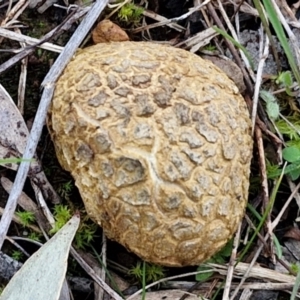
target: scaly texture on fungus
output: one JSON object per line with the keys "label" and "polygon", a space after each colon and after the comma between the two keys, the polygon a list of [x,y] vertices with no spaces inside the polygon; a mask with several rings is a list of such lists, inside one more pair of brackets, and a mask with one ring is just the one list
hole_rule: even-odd
{"label": "scaly texture on fungus", "polygon": [[147,261],[168,266],[196,265],[204,261],[221,249],[232,236],[243,216],[248,194],[250,164],[252,149],[249,115],[245,103],[234,83],[221,71],[211,63],[183,50],[163,45],[143,42],[121,42],[100,44],[81,50],[69,64],[58,81],[48,119],[48,126],[55,145],[57,156],[63,168],[71,172],[79,189],[87,211],[91,218],[101,226],[108,238],[115,240]]}

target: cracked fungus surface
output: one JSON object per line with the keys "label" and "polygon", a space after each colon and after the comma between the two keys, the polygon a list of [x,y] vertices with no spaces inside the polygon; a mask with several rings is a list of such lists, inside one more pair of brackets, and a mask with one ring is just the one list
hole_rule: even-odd
{"label": "cracked fungus surface", "polygon": [[80,51],[67,67],[58,82],[48,119],[48,126],[55,145],[57,156],[63,168],[71,172],[81,193],[87,212],[93,220],[102,226],[108,238],[115,240],[147,261],[170,266],[196,265],[204,261],[221,249],[232,236],[243,216],[248,194],[249,174],[252,146],[249,116],[244,101],[233,82],[213,64],[183,50],[151,43],[120,42],[93,46]]}

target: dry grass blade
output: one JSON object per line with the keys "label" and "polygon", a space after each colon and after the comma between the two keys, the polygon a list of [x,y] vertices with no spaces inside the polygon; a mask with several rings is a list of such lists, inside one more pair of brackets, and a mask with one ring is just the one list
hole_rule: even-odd
{"label": "dry grass blade", "polygon": [[103,281],[91,267],[87,264],[85,260],[83,260],[81,256],[78,254],[74,248],[71,248],[71,253],[75,259],[79,262],[82,268],[94,279],[95,283],[99,285],[102,288],[114,299],[118,300],[122,300],[122,298],[112,289]]}
{"label": "dry grass blade", "polygon": [[234,238],[234,242],[233,249],[231,255],[229,264],[228,268],[228,272],[226,278],[223,295],[223,299],[228,299],[232,283],[234,269],[234,265],[236,260],[237,249],[239,245],[241,230],[241,223],[236,234]]}
{"label": "dry grass blade", "polygon": [[213,38],[217,36],[218,34],[213,28],[209,28],[205,30],[204,30],[189,38],[182,42],[177,44],[176,47],[179,47],[183,45],[193,53],[194,53],[200,49],[201,48],[209,44]]}
{"label": "dry grass blade", "polygon": [[[152,12],[148,10],[144,10],[143,13],[144,16],[160,22],[164,22],[168,20],[168,19],[164,17]],[[184,27],[179,25],[180,24],[173,23],[175,24],[168,24],[169,27],[172,28],[177,31],[181,32],[185,31],[185,29]],[[137,30],[144,30],[147,28],[143,28],[143,27]]]}
{"label": "dry grass blade", "polygon": [[[296,277],[292,275],[287,274],[283,274],[279,272],[258,266],[253,266],[250,271],[248,275],[248,278],[252,278],[261,279],[266,281],[275,282],[294,284],[296,279]],[[244,275],[248,270],[249,266],[249,264],[243,263],[239,263],[235,266],[234,275],[235,277],[239,277]],[[226,275],[227,271],[227,266],[225,265],[211,264],[207,264],[211,267],[214,268],[215,271],[223,275]]]}
{"label": "dry grass blade", "polygon": [[32,46],[27,47],[12,58],[8,60],[0,66],[0,74],[4,72],[10,68],[18,62],[26,57],[30,54],[34,52],[36,47],[37,47],[44,43],[53,38],[62,32],[65,24],[71,19],[71,17],[75,12],[74,10],[67,18],[64,23],[60,24],[54,31],[52,31],[44,36],[38,43]]}
{"label": "dry grass blade", "polygon": [[0,27],[0,36],[13,40],[26,43],[26,44],[34,46],[35,45],[39,44],[38,48],[39,47],[43,49],[58,53],[60,53],[63,49],[63,47],[47,42],[41,44],[41,40],[34,38],[26,36],[22,34],[11,31],[4,28]]}
{"label": "dry grass blade", "polygon": [[[253,91],[253,87],[248,74],[245,69],[239,56],[231,41],[227,39],[224,40],[232,55],[234,59],[238,65],[241,69],[244,76],[244,79],[248,90],[251,95]],[[225,28],[215,9],[211,3],[208,3],[207,7],[212,17],[217,25],[222,31],[226,32]]]}
{"label": "dry grass blade", "polygon": [[175,23],[181,20],[183,20],[190,16],[193,13],[199,10],[210,2],[212,0],[206,0],[198,6],[192,9],[187,13],[179,17],[174,18],[170,19],[165,19],[162,21],[149,25],[145,27],[144,26],[133,30],[132,32],[135,33],[148,29],[151,29],[163,26],[168,26],[173,23]]}

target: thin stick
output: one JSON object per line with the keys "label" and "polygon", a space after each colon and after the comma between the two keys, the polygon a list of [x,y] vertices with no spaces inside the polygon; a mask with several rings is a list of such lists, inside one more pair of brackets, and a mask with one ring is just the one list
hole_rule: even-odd
{"label": "thin stick", "polygon": [[254,135],[255,127],[255,123],[257,114],[257,110],[259,98],[259,93],[261,89],[262,79],[263,69],[265,64],[265,60],[267,59],[269,52],[269,40],[267,36],[265,37],[264,50],[262,50],[263,44],[263,35],[262,28],[260,28],[261,37],[260,50],[260,58],[258,66],[257,74],[255,82],[255,86],[253,98],[253,104],[251,116],[252,126],[252,135]]}
{"label": "thin stick", "polygon": [[[204,6],[210,2],[212,0],[205,0],[203,3],[196,7],[195,7],[188,12],[178,17],[177,17],[170,19],[166,19],[162,21],[152,24],[147,26],[147,29],[151,29],[163,26],[168,26],[169,24],[178,22],[178,21],[186,19],[188,17],[195,12],[199,10]],[[141,31],[145,30],[144,26],[132,30],[132,33],[137,33]]]}
{"label": "thin stick", "polygon": [[222,299],[224,300],[229,299],[230,290],[231,288],[234,270],[234,266],[236,261],[237,247],[238,249],[241,233],[241,222],[240,224],[234,238],[233,248],[230,259],[228,267],[228,272],[226,278],[223,294]]}
{"label": "thin stick", "polygon": [[[2,217],[0,223],[0,249],[1,249],[11,221],[14,212],[16,208],[18,198],[21,194],[29,168],[30,164],[29,160],[33,157],[44,125],[48,108],[54,92],[54,84],[82,41],[100,14],[107,4],[108,0],[97,0],[77,29],[66,46],[64,50],[60,55],[47,75],[42,84],[45,88],[36,115],[27,143],[23,156],[23,158],[28,160],[21,163],[16,176],[12,190],[10,194]],[[61,60],[63,56],[64,61]]]}
{"label": "thin stick", "polygon": [[274,230],[279,223],[283,215],[289,206],[291,202],[294,198],[300,187],[300,183],[298,183],[298,184],[294,189],[288,199],[285,203],[281,210],[275,219],[270,227]]}
{"label": "thin stick", "polygon": [[[257,259],[261,252],[264,246],[263,242],[259,247],[254,256],[252,259],[252,260],[247,269],[243,275],[243,276],[237,287],[236,287],[234,291],[231,295],[231,296],[230,300],[236,299],[235,298],[236,296],[239,291],[242,287],[245,282],[250,276],[252,269],[254,266],[257,260]],[[269,234],[267,234],[264,240],[267,241],[269,237]]]}
{"label": "thin stick", "polygon": [[[41,40],[34,38],[18,33],[0,27],[0,36],[10,39],[25,43],[31,45],[39,44]],[[58,53],[62,52],[63,48],[63,47],[47,42],[44,43],[38,46],[39,47],[43,49]],[[1,51],[4,52],[4,51],[5,50]]]}
{"label": "thin stick", "polygon": [[55,31],[52,30],[43,37],[38,44],[24,48],[25,49],[18,53],[13,57],[9,59],[4,63],[0,66],[0,73],[4,72],[5,71],[27,56],[34,52],[36,47],[51,39],[55,37],[62,32],[64,27],[64,23],[67,23],[68,21],[72,16],[75,12],[74,11],[69,15],[67,17],[62,24],[58,25]]}

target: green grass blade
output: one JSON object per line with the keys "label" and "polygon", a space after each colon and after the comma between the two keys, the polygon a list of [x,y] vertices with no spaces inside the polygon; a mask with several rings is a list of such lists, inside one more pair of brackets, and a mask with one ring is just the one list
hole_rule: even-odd
{"label": "green grass blade", "polygon": [[265,30],[270,42],[271,46],[273,50],[274,60],[275,58],[276,63],[281,70],[280,65],[280,64],[277,52],[275,45],[274,39],[270,30],[268,21],[264,13],[262,6],[261,1],[257,0],[253,0],[254,5],[258,12],[260,19],[261,19],[264,30]]}
{"label": "green grass blade", "polygon": [[263,0],[264,6],[266,10],[269,19],[276,33],[276,35],[282,47],[283,48],[289,63],[295,77],[299,85],[300,85],[300,73],[293,55],[291,50],[287,39],[282,26],[274,8],[270,0]]}
{"label": "green grass blade", "polygon": [[145,300],[146,298],[146,287],[145,289],[146,285],[146,264],[144,260],[143,263],[143,271],[142,286],[142,300]]}
{"label": "green grass blade", "polygon": [[237,262],[237,263],[242,260],[245,255],[249,250],[254,240],[260,231],[267,218],[268,215],[272,209],[273,208],[276,197],[278,190],[283,178],[284,174],[284,169],[281,174],[281,175],[277,181],[275,186],[269,199],[269,203],[268,203],[264,213],[261,219],[252,236],[244,249],[241,254]]}
{"label": "green grass blade", "polygon": [[[291,300],[293,300],[297,298],[298,288],[299,290],[300,284],[300,271],[298,270],[296,279],[295,283],[293,287],[292,293],[290,299]],[[299,269],[299,264],[297,264],[298,266]]]}
{"label": "green grass blade", "polygon": [[[275,247],[277,256],[280,258],[282,257],[282,248],[278,240],[278,239],[274,233],[273,232],[272,238],[273,236],[273,240]],[[258,220],[260,222],[262,221],[262,217],[249,202],[247,205],[247,207],[250,211]]]}
{"label": "green grass blade", "polygon": [[253,60],[250,54],[245,47],[240,44],[229,35],[228,33],[221,29],[216,26],[213,26],[212,28],[221,35],[225,38],[229,40],[238,48],[243,51],[243,52],[247,58],[252,69],[254,69],[254,65]]}
{"label": "green grass blade", "polygon": [[104,265],[100,255],[99,254],[93,246],[91,246],[92,251],[93,249],[94,254],[96,257],[102,268],[104,268],[106,274],[109,279],[114,290],[124,299],[125,299],[125,297],[122,293],[113,277],[111,275],[109,271],[106,266],[107,265]]}
{"label": "green grass blade", "polygon": [[30,159],[14,158],[8,158],[4,159],[0,159],[0,164],[16,163],[25,162],[30,162],[34,161],[34,159]]}

